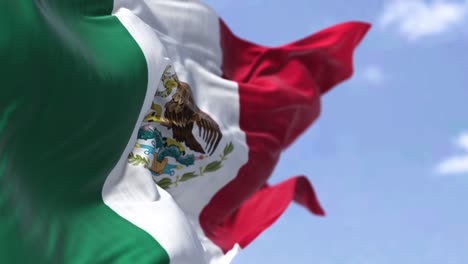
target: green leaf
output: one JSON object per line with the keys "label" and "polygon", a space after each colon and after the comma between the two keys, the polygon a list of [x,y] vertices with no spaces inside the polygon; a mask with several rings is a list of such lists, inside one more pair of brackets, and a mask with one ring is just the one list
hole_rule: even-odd
{"label": "green leaf", "polygon": [[200,176],[194,172],[187,172],[189,173],[184,173],[180,179],[181,182],[187,181],[194,178]]}
{"label": "green leaf", "polygon": [[205,167],[204,171],[205,173],[208,172],[213,172],[219,170],[222,166],[222,162],[220,161],[214,161],[210,163]]}
{"label": "green leaf", "polygon": [[137,164],[138,166],[138,162],[139,162],[137,158],[133,157],[131,158],[127,161],[131,164],[136,166]]}
{"label": "green leaf", "polygon": [[164,178],[158,181],[156,181],[156,184],[160,186],[161,188],[166,189],[167,189],[173,184],[171,179],[169,178]]}
{"label": "green leaf", "polygon": [[234,146],[231,141],[230,143],[226,145],[223,151],[224,156],[226,156],[233,152],[234,148]]}
{"label": "green leaf", "polygon": [[179,182],[180,178],[180,175],[178,175],[177,174],[176,179],[174,183],[175,187],[178,187]]}
{"label": "green leaf", "polygon": [[141,164],[143,163],[147,164],[150,161],[140,155],[137,155],[135,156],[131,159],[131,162],[129,159],[129,162],[136,166]]}

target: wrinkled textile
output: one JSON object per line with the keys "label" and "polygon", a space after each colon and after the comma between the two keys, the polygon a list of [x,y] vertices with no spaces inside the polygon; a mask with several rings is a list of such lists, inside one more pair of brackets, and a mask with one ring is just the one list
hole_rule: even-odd
{"label": "wrinkled textile", "polygon": [[234,255],[245,247],[280,216],[291,202],[295,201],[316,215],[324,215],[308,177],[298,176],[270,186],[268,180],[282,151],[319,117],[320,97],[333,87],[351,76],[353,52],[369,28],[367,23],[351,22],[337,25],[295,42],[277,47],[265,47],[237,38],[210,8],[194,0],[117,0],[27,1],[19,0],[0,2],[0,56],[1,60],[0,113],[0,263],[229,263]]}

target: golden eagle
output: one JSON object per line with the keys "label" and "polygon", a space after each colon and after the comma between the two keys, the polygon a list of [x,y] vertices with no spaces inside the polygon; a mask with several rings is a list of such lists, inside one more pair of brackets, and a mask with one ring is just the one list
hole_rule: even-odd
{"label": "golden eagle", "polygon": [[193,100],[192,92],[190,87],[187,83],[176,80],[177,82],[177,86],[176,91],[171,100],[165,104],[164,123],[167,127],[173,131],[173,138],[179,142],[184,142],[188,148],[199,153],[205,154],[205,150],[195,138],[192,132],[195,122],[199,129],[199,136],[202,137],[206,144],[207,151],[211,156],[216,149],[222,137],[221,131],[217,123],[207,114],[200,110]]}

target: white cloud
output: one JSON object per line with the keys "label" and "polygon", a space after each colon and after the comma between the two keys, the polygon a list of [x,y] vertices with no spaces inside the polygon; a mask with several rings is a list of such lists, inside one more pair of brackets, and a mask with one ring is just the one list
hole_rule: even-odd
{"label": "white cloud", "polygon": [[379,23],[381,27],[396,26],[400,34],[410,41],[414,41],[427,36],[443,33],[462,23],[465,20],[468,13],[468,0],[462,2],[459,0],[436,0],[432,1],[424,0],[390,0],[385,7],[379,19]]}
{"label": "white cloud", "polygon": [[364,67],[363,76],[364,80],[371,84],[376,85],[380,85],[384,82],[385,78],[385,75],[382,68],[380,66],[374,65],[370,65],[365,68]]}
{"label": "white cloud", "polygon": [[441,174],[457,174],[468,173],[468,132],[466,133],[462,133],[457,139],[455,143],[457,146],[464,149],[465,154],[457,155],[450,157],[438,164],[436,171]]}

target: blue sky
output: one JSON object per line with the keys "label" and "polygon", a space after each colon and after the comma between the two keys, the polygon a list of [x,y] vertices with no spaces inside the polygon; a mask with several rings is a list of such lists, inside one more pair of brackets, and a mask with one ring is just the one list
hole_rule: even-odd
{"label": "blue sky", "polygon": [[468,264],[468,206],[466,201],[468,185],[468,78],[466,74],[468,67],[468,1],[380,0],[328,1],[300,0],[258,0],[254,1],[206,0],[239,36],[264,45],[284,44],[340,22],[355,20],[371,22],[374,26],[355,53],[355,74],[352,79],[338,86],[323,98],[323,111],[319,120],[291,147],[285,152],[271,180],[272,184],[293,175],[304,174],[310,178],[327,213],[325,218],[314,217],[298,206],[292,205],[276,224],[264,233],[235,259],[234,264],[283,263],[352,264],[416,264]]}

